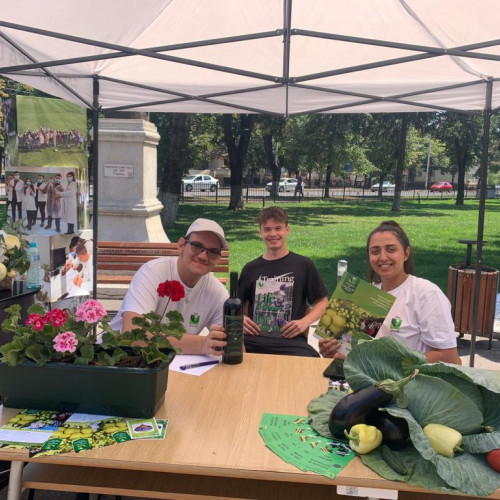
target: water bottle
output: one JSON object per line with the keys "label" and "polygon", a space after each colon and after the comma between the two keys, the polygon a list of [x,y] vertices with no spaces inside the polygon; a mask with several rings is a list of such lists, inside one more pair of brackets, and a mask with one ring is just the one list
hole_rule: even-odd
{"label": "water bottle", "polygon": [[347,261],[345,260],[340,260],[338,261],[337,272],[337,283],[340,281],[343,275],[347,270]]}
{"label": "water bottle", "polygon": [[35,242],[30,242],[27,251],[27,255],[30,266],[27,272],[26,277],[26,287],[29,289],[34,289],[40,287],[40,256],[39,251]]}

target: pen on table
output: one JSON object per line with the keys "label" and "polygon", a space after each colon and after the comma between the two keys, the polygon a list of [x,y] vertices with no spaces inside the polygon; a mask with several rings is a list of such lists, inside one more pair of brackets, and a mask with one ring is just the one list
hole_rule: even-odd
{"label": "pen on table", "polygon": [[211,361],[206,361],[198,363],[191,364],[180,366],[180,369],[183,370],[200,367],[217,364],[220,362],[217,360],[213,360]]}

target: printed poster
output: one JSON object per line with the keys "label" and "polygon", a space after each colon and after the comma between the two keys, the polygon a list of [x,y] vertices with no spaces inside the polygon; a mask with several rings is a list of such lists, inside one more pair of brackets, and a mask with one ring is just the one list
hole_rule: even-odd
{"label": "printed poster", "polygon": [[281,337],[281,327],[292,319],[293,282],[286,282],[274,280],[263,280],[259,279],[256,283],[254,304],[253,319],[261,328],[260,335],[270,337]]}
{"label": "printed poster", "polygon": [[315,333],[323,338],[332,338],[337,339],[341,346],[338,352],[345,355],[350,351],[353,338],[371,338],[376,335],[395,300],[394,296],[363,280],[351,274],[346,272],[338,284],[330,299],[324,314],[321,318]]}

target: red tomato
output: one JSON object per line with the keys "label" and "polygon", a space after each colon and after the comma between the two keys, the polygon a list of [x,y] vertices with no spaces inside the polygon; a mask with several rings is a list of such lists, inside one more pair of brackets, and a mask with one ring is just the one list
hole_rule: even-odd
{"label": "red tomato", "polygon": [[500,449],[496,449],[487,453],[487,460],[489,464],[492,468],[498,472],[500,472]]}

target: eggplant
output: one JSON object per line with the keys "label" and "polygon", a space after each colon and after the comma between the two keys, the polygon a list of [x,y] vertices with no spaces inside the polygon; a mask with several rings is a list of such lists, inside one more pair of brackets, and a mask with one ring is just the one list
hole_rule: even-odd
{"label": "eggplant", "polygon": [[382,433],[383,439],[383,443],[393,450],[402,449],[410,444],[409,436],[409,429],[406,419],[395,417],[384,411],[375,410],[367,419],[367,424],[377,427]]}
{"label": "eggplant", "polygon": [[380,382],[372,386],[369,386],[345,396],[337,403],[331,412],[328,425],[332,435],[340,438],[344,437],[344,430],[349,431],[351,427],[357,424],[366,423],[368,418],[373,412],[379,408],[388,406],[395,399],[399,396],[402,387],[416,376],[418,369],[413,374],[398,381],[387,379]]}

